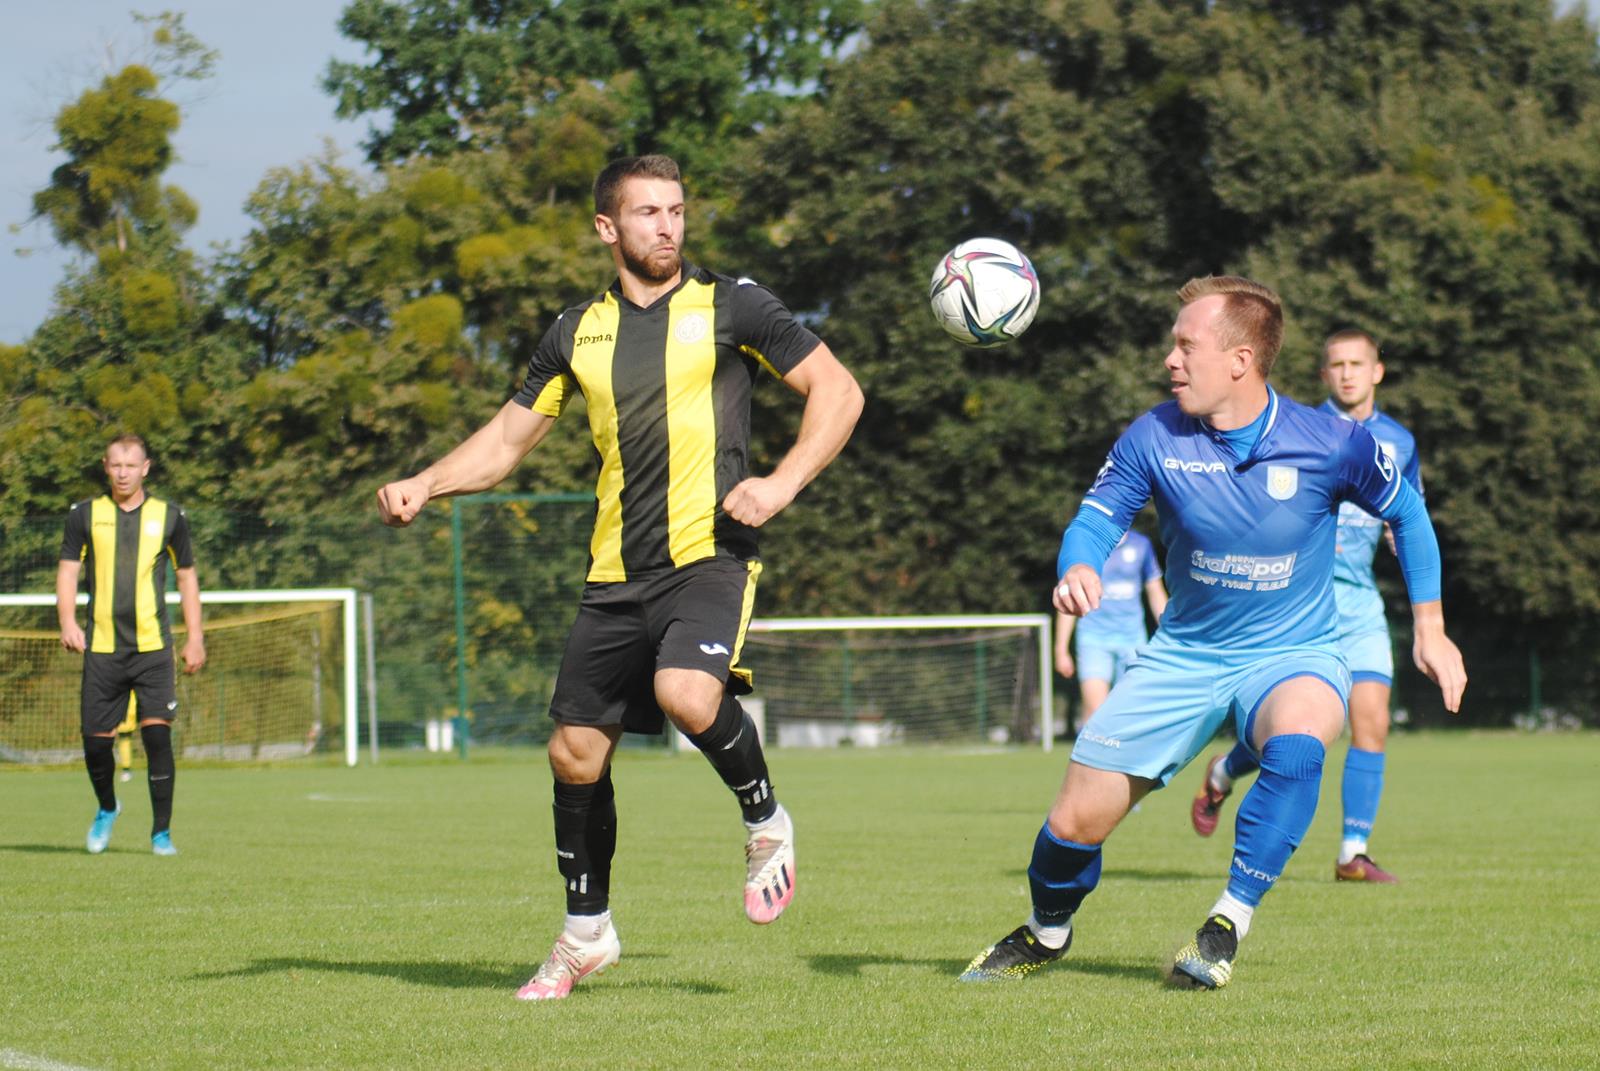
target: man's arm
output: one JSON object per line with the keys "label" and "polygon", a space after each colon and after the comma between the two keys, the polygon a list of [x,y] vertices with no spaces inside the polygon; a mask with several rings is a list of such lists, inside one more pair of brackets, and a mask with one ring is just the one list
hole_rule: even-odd
{"label": "man's arm", "polygon": [[1058,611],[1055,617],[1056,624],[1054,658],[1057,673],[1064,678],[1072,678],[1075,674],[1075,663],[1070,652],[1070,643],[1077,618],[1073,615]]}
{"label": "man's arm", "polygon": [[1168,603],[1168,594],[1161,579],[1157,578],[1147,582],[1144,589],[1151,613],[1158,625]]}
{"label": "man's arm", "polygon": [[442,459],[408,479],[391,482],[377,491],[378,507],[384,523],[393,526],[407,526],[431,499],[486,490],[496,485],[514,470],[517,465],[547,434],[555,418],[532,410],[509,400],[491,420]]}
{"label": "man's arm", "polygon": [[82,653],[86,648],[85,632],[76,620],[76,597],[82,561],[64,559],[59,562],[56,584],[56,601],[62,646],[67,650]]}
{"label": "man's arm", "polygon": [[742,523],[758,528],[783,509],[837,456],[849,438],[865,404],[863,394],[851,373],[839,362],[825,343],[821,343],[784,377],[783,381],[806,399],[796,442],[769,476],[747,478],[731,489],[722,504],[729,516]]}
{"label": "man's arm", "polygon": [[193,674],[203,667],[207,656],[203,637],[202,610],[197,572],[194,567],[176,569],[176,581],[180,596],[180,605],[186,628],[186,640],[181,653],[186,673]]}

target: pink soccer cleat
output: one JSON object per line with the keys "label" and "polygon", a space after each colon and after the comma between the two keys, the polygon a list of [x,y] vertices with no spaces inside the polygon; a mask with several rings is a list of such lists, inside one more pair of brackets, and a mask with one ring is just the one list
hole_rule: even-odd
{"label": "pink soccer cleat", "polygon": [[774,817],[761,829],[751,833],[746,843],[747,873],[744,895],[746,915],[753,923],[766,924],[776,920],[793,899],[795,888],[794,824],[780,804]]}
{"label": "pink soccer cleat", "polygon": [[1398,884],[1398,879],[1380,866],[1365,853],[1356,855],[1349,863],[1336,863],[1335,874],[1336,881],[1361,881],[1386,884]]}
{"label": "pink soccer cleat", "polygon": [[580,942],[564,931],[558,938],[549,957],[530,980],[516,992],[518,1000],[553,1000],[566,998],[575,983],[590,975],[600,973],[619,961],[621,948],[615,930],[608,920],[600,937],[595,942]]}

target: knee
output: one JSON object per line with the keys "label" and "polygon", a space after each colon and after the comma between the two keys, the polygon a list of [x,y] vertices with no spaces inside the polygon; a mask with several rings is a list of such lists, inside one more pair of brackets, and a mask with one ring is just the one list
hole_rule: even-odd
{"label": "knee", "polygon": [[549,742],[547,750],[550,765],[556,780],[567,784],[584,784],[596,782],[604,773],[609,752],[609,741],[601,734],[598,742],[587,738],[585,734],[573,731],[566,726],[558,725]]}

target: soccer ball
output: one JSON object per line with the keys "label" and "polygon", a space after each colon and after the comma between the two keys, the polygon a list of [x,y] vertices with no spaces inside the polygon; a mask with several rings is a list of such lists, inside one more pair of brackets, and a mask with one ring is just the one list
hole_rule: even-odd
{"label": "soccer ball", "polygon": [[976,238],[961,243],[941,258],[932,275],[929,300],[936,319],[946,332],[963,343],[981,347],[996,347],[1020,336],[1032,322],[1039,306],[1040,286],[1031,261],[1013,245],[995,238]]}

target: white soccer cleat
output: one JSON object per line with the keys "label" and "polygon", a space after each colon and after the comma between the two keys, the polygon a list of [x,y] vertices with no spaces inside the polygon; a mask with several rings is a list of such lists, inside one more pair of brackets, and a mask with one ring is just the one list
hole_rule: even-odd
{"label": "white soccer cleat", "polygon": [[568,996],[574,984],[586,977],[600,973],[618,962],[622,948],[614,928],[608,920],[600,937],[592,942],[580,942],[564,931],[558,938],[548,958],[531,979],[516,992],[517,999],[530,1001],[563,999]]}
{"label": "white soccer cleat", "polygon": [[757,830],[751,832],[746,844],[747,876],[744,893],[747,917],[754,923],[766,924],[776,920],[793,899],[795,888],[795,863],[793,822],[780,804],[774,817]]}

